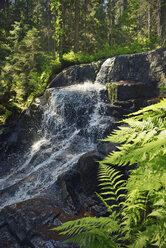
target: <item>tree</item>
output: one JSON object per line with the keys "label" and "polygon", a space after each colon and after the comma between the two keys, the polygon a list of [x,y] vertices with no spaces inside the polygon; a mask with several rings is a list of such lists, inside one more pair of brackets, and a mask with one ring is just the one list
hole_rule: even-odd
{"label": "tree", "polygon": [[63,6],[63,0],[61,0],[61,2],[58,0],[51,0],[51,10],[54,17],[53,21],[54,29],[54,34],[53,36],[56,42],[56,47],[59,54],[60,61],[62,59],[63,51],[63,37],[64,33],[63,26],[62,12]]}
{"label": "tree", "polygon": [[[11,48],[13,50],[7,59],[6,63],[3,69],[1,76],[2,83],[4,86],[6,92],[11,92],[11,94],[15,93],[18,103],[20,103],[27,100],[28,96],[34,91],[40,91],[38,83],[36,79],[37,73],[39,73],[43,70],[41,68],[45,58],[45,56],[41,49],[41,42],[39,32],[36,28],[29,29],[21,40],[21,38],[23,29],[25,32],[25,26],[21,28],[21,23],[15,22],[14,28],[11,32],[11,41],[12,39]],[[34,79],[35,76],[35,81]]]}
{"label": "tree", "polygon": [[127,9],[128,1],[129,0],[123,0],[123,12]]}
{"label": "tree", "polygon": [[74,51],[76,54],[79,50],[79,28],[80,24],[79,26],[80,18],[80,0],[76,0],[74,1],[75,3],[75,28],[74,43]]}
{"label": "tree", "polygon": [[115,0],[108,0],[108,8],[107,6],[108,20],[109,32],[108,37],[109,45],[112,46],[114,42],[113,33],[113,31],[115,23]]}
{"label": "tree", "polygon": [[166,4],[164,0],[159,0],[157,1],[158,7],[157,11],[158,13],[158,28],[157,30],[159,38],[161,39],[163,44],[166,42],[166,14],[165,16],[166,10]]}

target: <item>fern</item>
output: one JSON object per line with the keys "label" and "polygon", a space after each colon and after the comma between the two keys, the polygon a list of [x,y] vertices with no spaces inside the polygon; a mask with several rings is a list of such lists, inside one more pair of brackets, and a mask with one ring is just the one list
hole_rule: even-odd
{"label": "fern", "polygon": [[[104,202],[110,213],[110,217],[102,217],[98,218],[94,217],[88,217],[77,220],[67,222],[56,228],[51,230],[61,231],[60,234],[68,237],[67,242],[73,242],[81,244],[81,247],[92,248],[107,248],[120,247],[117,242],[120,242],[121,228],[119,221],[120,210],[121,200],[119,200],[125,196],[119,192],[125,190],[125,180],[122,179],[120,172],[108,166],[103,166],[101,162],[98,176],[101,183],[99,185],[101,186],[102,190],[101,194],[97,194],[100,199]],[[112,201],[115,203],[110,205],[106,202]],[[117,208],[117,212],[113,211],[114,208]]]}
{"label": "fern", "polygon": [[[122,125],[104,140],[110,142],[119,143],[118,150],[111,153],[100,163],[98,176],[101,193],[97,195],[105,204],[110,214],[110,217],[100,218],[86,218],[66,223],[55,229],[68,236],[70,241],[74,241],[81,244],[81,247],[91,248],[96,247],[101,248],[108,247],[128,247],[132,248],[155,247],[166,248],[166,98],[157,104],[149,106],[130,115],[124,120]],[[130,175],[127,181],[123,180],[123,176],[119,168],[127,165],[129,169],[132,164],[136,164],[136,170],[130,171]]]}
{"label": "fern", "polygon": [[122,121],[130,126],[123,126],[113,132],[112,135],[107,137],[104,141],[110,141],[116,143],[125,143],[125,145],[118,147],[119,151],[114,152],[107,157],[102,163],[108,164],[109,163],[120,166],[123,166],[128,164],[131,165],[135,163],[144,162],[148,160],[152,162],[157,158],[164,156],[164,160],[166,157],[166,117],[165,119],[166,113],[166,100],[163,101],[155,105],[149,106],[145,108],[134,113],[133,116]]}
{"label": "fern", "polygon": [[98,185],[102,187],[102,192],[100,195],[103,199],[105,201],[113,201],[114,203],[115,204],[111,204],[108,209],[111,213],[114,207],[120,210],[121,201],[121,197],[123,199],[125,196],[125,194],[121,193],[126,189],[125,186],[125,180],[122,179],[122,175],[123,176],[120,172],[113,168],[109,166],[103,165],[101,161],[99,168],[98,178],[101,183]]}
{"label": "fern", "polygon": [[[76,243],[81,243],[81,247],[93,248],[110,248],[115,247],[117,235],[114,234],[119,230],[119,226],[117,222],[114,218],[106,218],[102,217],[98,218],[94,217],[87,217],[79,220],[71,221],[68,222],[63,224],[63,225],[53,229],[52,230],[62,231],[59,233],[62,235],[68,236],[68,240],[66,241],[73,241]],[[110,234],[111,234],[114,233],[113,237],[111,238],[110,239]]]}

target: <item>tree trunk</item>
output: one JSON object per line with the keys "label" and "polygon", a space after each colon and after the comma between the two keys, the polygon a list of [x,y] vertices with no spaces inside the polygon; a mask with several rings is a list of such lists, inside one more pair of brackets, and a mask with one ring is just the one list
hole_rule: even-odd
{"label": "tree trunk", "polygon": [[5,5],[6,14],[6,17],[10,16],[9,15],[9,0],[6,0],[5,3],[6,7]]}
{"label": "tree trunk", "polygon": [[110,46],[114,45],[113,44],[113,28],[115,19],[114,10],[115,5],[114,4],[114,0],[109,0],[108,3],[108,18],[109,34],[108,41]]}
{"label": "tree trunk", "polygon": [[166,41],[166,2],[165,0],[161,0],[160,13],[160,33],[162,41],[163,46]]}
{"label": "tree trunk", "polygon": [[161,39],[163,45],[165,43],[166,39],[166,4],[165,0],[158,0],[157,9],[158,7],[157,12],[157,33],[159,38]]}
{"label": "tree trunk", "polygon": [[76,54],[79,50],[79,19],[80,15],[79,17],[80,13],[80,0],[75,0],[75,28],[74,43],[74,51]]}
{"label": "tree trunk", "polygon": [[150,39],[151,35],[151,13],[152,9],[151,11],[151,6],[152,5],[148,4],[148,39]]}
{"label": "tree trunk", "polygon": [[46,2],[47,18],[47,24],[48,22],[47,27],[48,27],[47,36],[47,46],[48,52],[52,51],[53,49],[52,33],[52,27],[51,20],[52,20],[50,7],[51,5],[50,0],[47,0]]}
{"label": "tree trunk", "polygon": [[29,4],[28,0],[26,0],[26,14],[27,22],[29,19]]}
{"label": "tree trunk", "polygon": [[64,0],[62,8],[62,20],[63,18],[62,25],[63,32],[62,39],[62,47],[63,45],[62,50],[63,50],[62,53],[64,53],[66,42],[65,32],[66,28],[66,5]]}
{"label": "tree trunk", "polygon": [[[83,14],[82,19],[82,24],[80,21],[80,25],[82,25],[84,35],[86,36],[88,35],[88,31],[87,16],[89,11],[87,11],[89,7],[89,2],[88,0],[84,0],[83,7],[82,5],[83,10],[81,11],[83,12],[82,16]],[[85,52],[87,48],[87,43],[85,39],[84,41],[81,45],[81,50],[82,48]]]}
{"label": "tree trunk", "polygon": [[160,39],[161,37],[161,28],[160,24],[161,14],[161,0],[157,0],[157,34]]}
{"label": "tree trunk", "polygon": [[128,1],[129,0],[123,0],[123,12],[127,9]]}

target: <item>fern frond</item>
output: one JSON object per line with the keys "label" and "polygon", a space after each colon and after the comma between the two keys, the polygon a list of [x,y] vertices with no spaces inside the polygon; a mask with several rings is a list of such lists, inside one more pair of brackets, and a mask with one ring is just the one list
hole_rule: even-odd
{"label": "fern frond", "polygon": [[150,237],[149,236],[147,232],[141,233],[140,231],[137,235],[136,239],[135,237],[135,242],[131,245],[129,245],[129,248],[145,248],[148,242]]}
{"label": "fern frond", "polygon": [[125,194],[123,193],[126,188],[125,187],[126,181],[122,178],[123,176],[119,171],[110,166],[106,165],[101,162],[100,162],[98,174],[98,178],[100,182],[99,185],[100,186],[101,186],[102,191],[100,194],[101,198],[102,196],[106,202],[109,201],[113,201],[110,207],[112,207],[112,210],[115,206],[116,207],[119,209],[121,208],[120,205],[120,200],[125,198]]}
{"label": "fern frond", "polygon": [[[81,243],[82,247],[102,247],[109,248],[116,247],[115,242],[117,235],[115,235],[115,233],[119,231],[119,226],[116,220],[108,217],[102,217],[98,218],[94,217],[87,217],[81,219],[67,222],[58,227],[51,229],[53,230],[60,231],[60,234],[68,237],[68,242],[73,241],[77,243]],[[113,234],[111,237],[110,234]]]}
{"label": "fern frond", "polygon": [[142,109],[137,111],[137,112],[129,114],[128,116],[136,116],[137,119],[145,119],[149,116],[153,116],[158,117],[156,118],[162,117],[164,116],[165,118],[166,108],[166,99],[164,99],[159,102],[159,103],[145,107]]}
{"label": "fern frond", "polygon": [[162,248],[166,247],[166,232],[164,224],[164,222],[162,223],[157,223],[146,225],[145,230],[143,231],[139,231],[138,233],[134,239],[133,243],[130,245],[128,246],[131,248],[138,248],[143,247],[141,248],[148,247],[157,247]]}
{"label": "fern frond", "polygon": [[[156,122],[154,127],[153,120],[152,122],[150,118],[146,121],[131,120],[125,120],[130,126],[130,128],[135,135],[134,139],[132,141],[128,136],[128,132],[126,136],[126,127],[122,127],[114,132],[112,136],[108,136],[107,141],[115,142],[117,143],[121,141],[126,143],[123,145],[118,147],[119,151],[115,151],[107,156],[103,161],[103,164],[111,164],[120,166],[131,165],[135,163],[142,162],[155,159],[159,154],[162,150],[164,154],[166,151],[166,122],[160,119]],[[118,139],[120,135],[124,137],[119,139]],[[140,122],[141,127],[138,126]],[[153,125],[149,125],[150,122]],[[155,148],[158,147],[158,149]]]}

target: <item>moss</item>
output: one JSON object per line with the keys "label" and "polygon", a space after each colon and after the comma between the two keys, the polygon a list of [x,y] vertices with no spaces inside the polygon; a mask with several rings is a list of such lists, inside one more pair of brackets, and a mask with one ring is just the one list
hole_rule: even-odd
{"label": "moss", "polygon": [[159,86],[160,92],[160,97],[166,97],[166,77],[165,77],[162,82],[160,82],[158,86]]}
{"label": "moss", "polygon": [[107,82],[106,87],[108,94],[109,99],[111,103],[112,104],[117,101],[117,85],[114,83],[108,83]]}
{"label": "moss", "polygon": [[6,114],[0,115],[0,122],[1,124],[5,124],[6,121],[9,116],[11,116],[12,112],[7,110],[5,113]]}
{"label": "moss", "polygon": [[98,73],[101,67],[103,60],[98,60],[100,61],[92,62],[91,64],[96,74]]}

